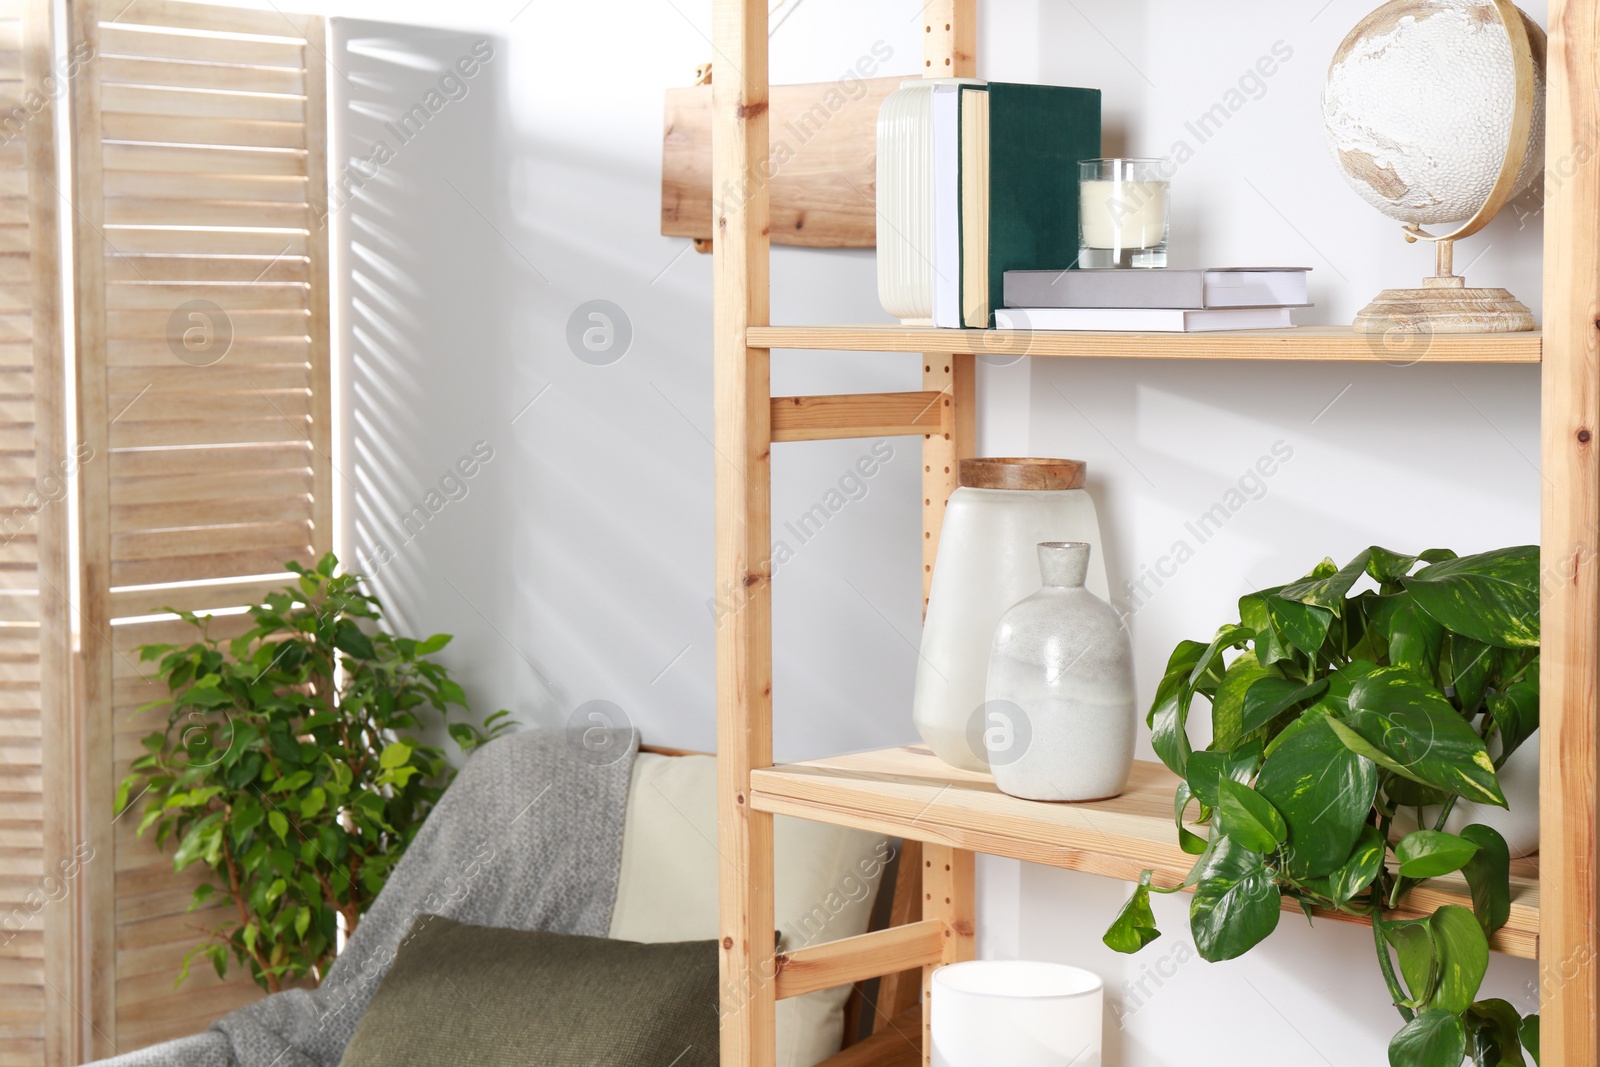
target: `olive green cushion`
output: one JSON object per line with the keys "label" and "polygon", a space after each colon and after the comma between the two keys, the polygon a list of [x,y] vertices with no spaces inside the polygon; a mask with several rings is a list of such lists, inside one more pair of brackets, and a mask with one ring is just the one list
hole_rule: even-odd
{"label": "olive green cushion", "polygon": [[363,1016],[341,1062],[341,1067],[437,1067],[448,1063],[486,1067],[707,1067],[718,1063],[718,959],[715,941],[644,944],[610,939],[463,925],[438,916],[420,915]]}

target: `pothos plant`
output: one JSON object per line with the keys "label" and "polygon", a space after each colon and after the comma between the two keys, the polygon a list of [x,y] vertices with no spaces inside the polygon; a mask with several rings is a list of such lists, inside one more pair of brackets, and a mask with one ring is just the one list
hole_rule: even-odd
{"label": "pothos plant", "polygon": [[[361,591],[359,575],[335,573],[338,560],[330,553],[313,569],[287,563],[298,579],[249,611],[252,627],[227,642],[210,635],[211,619],[180,610],[175,613],[200,632],[196,643],[142,645],[140,653],[170,690],[170,696],[139,710],[166,708],[166,727],[142,739],[147,750],[117,790],[116,811],[143,798],[140,834],[153,829],[158,847],[175,841],[174,867],[180,871],[198,862],[210,877],[194,890],[190,911],[217,896],[227,901],[221,924],[185,957],[179,983],[196,957],[206,957],[223,976],[232,957],[246,966],[257,983],[271,992],[304,977],[320,978],[335,953],[337,925],[352,933],[454,774],[442,750],[411,737],[428,712],[446,718],[465,705],[464,693],[442,665],[428,660],[452,639],[443,633],[419,641],[382,632],[379,601]],[[452,721],[447,730],[462,750],[472,749],[508,727],[507,712],[500,710],[479,727]]]}
{"label": "pothos plant", "polygon": [[[1360,916],[1371,921],[1379,971],[1404,1024],[1388,1046],[1392,1067],[1460,1067],[1467,1056],[1479,1067],[1539,1063],[1539,1020],[1498,999],[1478,999],[1492,936],[1510,917],[1509,851],[1499,832],[1478,823],[1447,833],[1447,821],[1458,802],[1507,806],[1496,772],[1538,726],[1539,549],[1519,547],[1459,558],[1445,549],[1406,556],[1373,546],[1342,568],[1326,559],[1301,581],[1249,594],[1239,601],[1240,621],[1222,626],[1210,643],[1184,641],[1173,651],[1148,717],[1155,751],[1180,780],[1174,803],[1180,847],[1199,858],[1178,886],[1156,886],[1148,870],[1103,939],[1110,948],[1132,954],[1159,936],[1148,894],[1193,889],[1189,923],[1200,956],[1214,962],[1241,956],[1274,932],[1286,896],[1311,919],[1315,909]],[[1458,871],[1470,887],[1472,909],[1448,905],[1419,920],[1393,916],[1419,881]],[[1213,739],[1204,750],[1193,751],[1186,726],[1199,696],[1209,702]],[[1402,811],[1420,828],[1401,835],[1395,827]],[[1376,586],[1353,592],[1364,577]]]}

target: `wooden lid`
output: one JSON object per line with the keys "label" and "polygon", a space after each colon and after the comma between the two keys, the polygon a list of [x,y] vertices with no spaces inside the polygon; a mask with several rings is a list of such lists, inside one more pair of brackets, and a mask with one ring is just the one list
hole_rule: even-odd
{"label": "wooden lid", "polygon": [[959,483],[962,487],[1011,490],[1066,490],[1082,488],[1085,483],[1086,463],[1075,460],[1040,458],[977,458],[960,460]]}

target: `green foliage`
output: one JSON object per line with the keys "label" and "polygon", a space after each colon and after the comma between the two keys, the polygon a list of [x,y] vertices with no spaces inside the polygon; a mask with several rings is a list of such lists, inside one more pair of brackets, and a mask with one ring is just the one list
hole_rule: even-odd
{"label": "green foliage", "polygon": [[[451,640],[442,634],[419,641],[382,632],[379,601],[361,592],[358,575],[334,573],[338,561],[329,553],[313,571],[290,562],[295,583],[249,611],[253,627],[230,641],[210,637],[210,618],[174,612],[200,632],[193,645],[144,645],[139,653],[171,691],[169,697],[139,710],[166,709],[166,727],[142,740],[146,751],[117,791],[117,812],[143,798],[140,834],[153,829],[157,845],[175,844],[175,870],[201,864],[209,878],[195,890],[190,909],[223,902],[220,927],[186,956],[180,983],[195,958],[204,957],[222,976],[234,958],[267,990],[324,973],[334,954],[339,920],[352,932],[454,774],[442,750],[405,735],[422,727],[422,715],[464,713],[465,694],[442,666],[427,659]],[[504,710],[486,719],[486,731],[464,722],[449,723],[449,734],[464,751],[486,741],[511,725]]]}
{"label": "green foliage", "polygon": [[[1310,914],[1318,907],[1371,920],[1380,970],[1404,1025],[1389,1046],[1391,1067],[1459,1067],[1466,1056],[1479,1067],[1538,1062],[1538,1016],[1523,1018],[1504,1000],[1475,1000],[1488,964],[1488,939],[1509,917],[1509,851],[1497,831],[1475,823],[1452,835],[1443,828],[1457,800],[1506,806],[1496,771],[1538,726],[1539,564],[1537,547],[1519,547],[1465,557],[1440,549],[1409,557],[1373,546],[1342,567],[1326,559],[1300,581],[1241,597],[1238,622],[1223,624],[1211,642],[1182,641],[1172,654],[1148,716],[1155,752],[1181,780],[1174,805],[1179,844],[1199,859],[1183,886],[1154,887],[1149,871],[1105,936],[1107,946],[1131,954],[1158,937],[1148,894],[1194,888],[1189,920],[1197,948],[1207,961],[1235,959],[1272,934],[1285,896]],[[1424,920],[1390,917],[1417,881],[1458,871],[1467,879],[1474,907],[1445,906]],[[1387,851],[1396,812],[1440,808],[1434,824],[1406,835]],[[1213,742],[1195,751],[1186,728],[1199,696],[1210,707]]]}

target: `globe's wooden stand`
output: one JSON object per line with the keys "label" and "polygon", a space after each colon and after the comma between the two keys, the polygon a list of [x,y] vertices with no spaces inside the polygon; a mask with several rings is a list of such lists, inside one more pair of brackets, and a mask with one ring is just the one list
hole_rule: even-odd
{"label": "globe's wooden stand", "polygon": [[1385,290],[1357,314],[1353,324],[1354,332],[1368,334],[1406,333],[1417,334],[1463,334],[1525,332],[1536,329],[1532,311],[1504,288],[1467,288],[1463,277],[1452,273],[1453,239],[1437,239],[1438,274],[1424,279],[1422,288]]}

